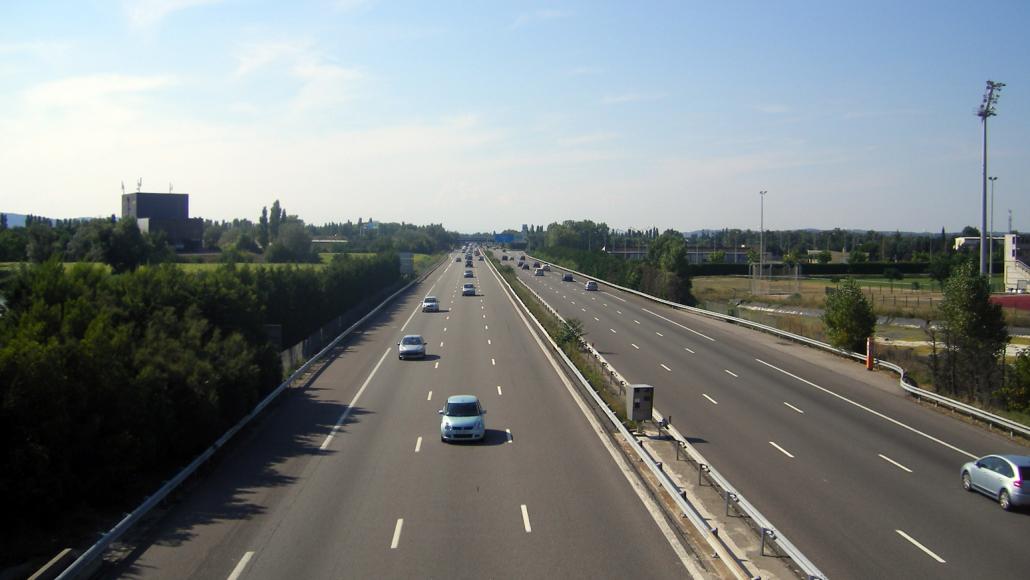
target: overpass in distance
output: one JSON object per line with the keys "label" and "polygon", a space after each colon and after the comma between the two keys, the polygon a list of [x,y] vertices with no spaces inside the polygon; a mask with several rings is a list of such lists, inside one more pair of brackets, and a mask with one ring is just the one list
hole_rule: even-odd
{"label": "overpass in distance", "polygon": [[[471,281],[454,257],[342,344],[308,385],[294,389],[188,493],[156,521],[132,554],[106,573],[112,577],[198,578],[475,577],[686,577],[703,573],[605,444],[486,262],[475,262]],[[602,284],[599,292],[584,292],[581,282],[561,282],[558,270],[539,277],[520,270],[518,275],[564,317],[583,320],[588,338],[628,380],[655,385],[657,405],[732,483],[831,578],[1022,578],[1030,567],[1030,551],[1024,550],[1030,519],[1025,513],[1005,513],[987,499],[961,490],[957,469],[971,457],[992,453],[1028,454],[1027,448],[998,435],[906,400],[892,380],[835,357],[742,328],[662,306]],[[486,409],[487,440],[479,446],[440,443],[438,410],[448,395],[476,394]],[[424,335],[429,356],[423,361],[397,361],[395,344],[404,333]],[[418,303],[427,293],[440,297],[440,313],[421,313]],[[475,282],[477,297],[461,297],[460,285]]]}

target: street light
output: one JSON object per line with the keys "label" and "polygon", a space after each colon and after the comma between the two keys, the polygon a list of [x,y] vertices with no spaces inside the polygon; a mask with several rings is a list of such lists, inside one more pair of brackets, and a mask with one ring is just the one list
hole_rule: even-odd
{"label": "street light", "polygon": [[764,198],[767,193],[766,189],[759,192],[760,196],[760,252],[760,264],[759,278],[761,279],[764,275]]}
{"label": "street light", "polygon": [[989,246],[988,257],[988,276],[989,288],[993,289],[993,236],[993,208],[994,186],[997,179],[997,176],[987,177],[990,182],[990,200],[989,204],[990,222],[988,240]]}
{"label": "street light", "polygon": [[983,158],[981,220],[980,251],[980,274],[983,275],[987,273],[988,248],[986,247],[987,213],[987,205],[988,159],[987,154],[988,136],[987,121],[989,117],[996,116],[995,106],[1000,96],[1000,92],[1005,83],[988,80],[986,84],[986,90],[981,105],[976,114],[981,118],[983,126]]}

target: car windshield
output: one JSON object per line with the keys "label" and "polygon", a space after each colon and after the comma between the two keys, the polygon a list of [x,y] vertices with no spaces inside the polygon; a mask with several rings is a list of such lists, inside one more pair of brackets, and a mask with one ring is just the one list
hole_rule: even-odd
{"label": "car windshield", "polygon": [[437,302],[437,299],[434,297],[429,297],[425,298],[424,302],[429,303],[433,303]]}
{"label": "car windshield", "polygon": [[445,411],[445,415],[453,417],[470,417],[479,415],[479,409],[477,404],[473,402],[453,403],[448,402]]}
{"label": "car windshield", "polygon": [[408,336],[410,337],[406,337],[401,341],[405,345],[419,345],[423,343],[420,337]]}

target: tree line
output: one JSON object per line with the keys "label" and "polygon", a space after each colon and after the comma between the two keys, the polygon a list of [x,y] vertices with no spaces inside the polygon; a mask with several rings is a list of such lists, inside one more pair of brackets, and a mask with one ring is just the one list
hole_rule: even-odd
{"label": "tree line", "polygon": [[5,304],[0,312],[0,513],[5,514],[0,543],[8,546],[21,532],[38,533],[37,522],[50,522],[56,531],[82,508],[123,507],[180,468],[246,413],[283,378],[277,345],[271,344],[265,331],[268,324],[282,325],[285,342],[299,340],[336,316],[401,281],[396,255],[383,254],[368,258],[339,257],[323,269],[288,267],[269,269],[227,264],[217,269],[190,273],[169,263],[118,273],[89,263],[65,267],[55,257],[40,264],[23,265],[4,280]]}

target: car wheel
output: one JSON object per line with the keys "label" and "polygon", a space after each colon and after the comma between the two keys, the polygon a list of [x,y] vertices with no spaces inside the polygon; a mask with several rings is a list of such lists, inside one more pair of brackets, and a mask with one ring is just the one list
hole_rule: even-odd
{"label": "car wheel", "polygon": [[1006,511],[1011,511],[1012,507],[1009,493],[1003,489],[999,495],[999,504],[1002,509]]}
{"label": "car wheel", "polygon": [[961,477],[963,489],[969,492],[973,491],[970,474],[967,472],[963,472]]}

